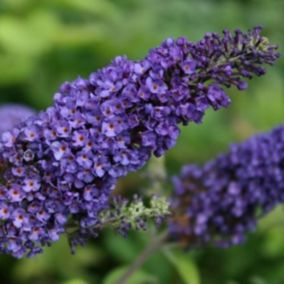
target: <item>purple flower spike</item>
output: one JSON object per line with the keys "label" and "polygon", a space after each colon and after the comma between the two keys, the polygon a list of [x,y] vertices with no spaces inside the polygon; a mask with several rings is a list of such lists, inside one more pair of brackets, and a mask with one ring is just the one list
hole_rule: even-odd
{"label": "purple flower spike", "polygon": [[[276,48],[268,43],[266,39],[260,36],[258,28],[246,34],[237,32],[233,35],[227,32],[223,37],[213,34],[207,34],[201,42],[193,43],[181,38],[176,40],[168,39],[158,47],[151,50],[144,60],[133,62],[124,57],[118,57],[108,66],[90,75],[88,79],[79,78],[72,82],[65,82],[54,96],[54,105],[19,127],[3,134],[0,142],[1,178],[4,193],[0,203],[8,206],[0,210],[1,216],[4,220],[0,225],[0,251],[19,257],[40,252],[40,248],[53,242],[70,227],[77,227],[80,231],[80,238],[84,236],[87,227],[99,223],[99,213],[108,207],[109,197],[114,188],[118,178],[139,169],[148,161],[152,154],[160,156],[174,146],[179,135],[179,124],[200,123],[206,110],[209,106],[218,109],[230,104],[223,88],[234,85],[240,88],[243,84],[243,78],[249,78],[253,75],[263,75],[261,65],[274,63],[278,56]],[[7,189],[11,184],[17,184],[22,190],[23,201],[16,202]],[[30,210],[33,203],[38,210],[35,214]],[[8,212],[19,212],[23,215],[10,216]],[[85,190],[91,186],[95,189],[95,194]],[[9,238],[3,233],[7,231],[11,234]],[[11,246],[10,242],[12,237],[15,241]]]}
{"label": "purple flower spike", "polygon": [[207,163],[202,167],[188,165],[183,168],[179,176],[173,178],[174,192],[172,198],[173,217],[169,227],[171,236],[187,247],[198,246],[209,244],[222,247],[226,247],[242,243],[248,233],[255,230],[258,220],[278,205],[284,202],[284,177],[283,172],[284,146],[284,126],[280,126],[268,133],[257,135],[238,145],[232,145],[230,151]]}

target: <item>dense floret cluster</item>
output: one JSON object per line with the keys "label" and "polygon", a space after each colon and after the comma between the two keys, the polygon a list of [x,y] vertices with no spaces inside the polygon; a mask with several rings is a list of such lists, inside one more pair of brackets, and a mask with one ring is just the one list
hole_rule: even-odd
{"label": "dense floret cluster", "polygon": [[170,225],[171,236],[189,246],[211,244],[225,247],[243,242],[247,233],[254,230],[259,218],[284,201],[284,127],[280,126],[269,133],[255,136],[241,144],[232,145],[230,150],[227,154],[223,154],[201,167],[190,165],[183,167],[180,176],[173,178],[174,188],[173,205],[175,213]]}
{"label": "dense floret cluster", "polygon": [[108,66],[90,75],[88,79],[79,78],[72,82],[64,83],[54,97],[54,105],[22,126],[2,135],[0,146],[1,169],[0,206],[0,250],[20,258],[27,253],[31,255],[40,251],[42,247],[56,240],[69,227],[79,226],[81,237],[90,232],[92,227],[98,227],[100,222],[99,213],[108,206],[109,196],[115,186],[117,178],[139,169],[147,162],[152,154],[159,156],[175,145],[179,132],[178,124],[193,122],[199,123],[208,107],[216,109],[228,106],[230,101],[222,87],[234,85],[243,90],[247,85],[240,78],[251,78],[252,74],[261,75],[265,72],[261,66],[263,63],[272,64],[278,56],[275,46],[270,45],[260,34],[260,28],[246,34],[238,31],[233,35],[226,31],[223,37],[213,34],[207,34],[201,42],[193,43],[181,38],[176,40],[168,39],[150,52],[144,60],[133,62],[124,57],[118,57]]}
{"label": "dense floret cluster", "polygon": [[11,129],[27,119],[32,116],[35,115],[35,111],[28,107],[20,105],[14,104],[10,104],[6,105],[0,106],[0,134],[6,131]]}

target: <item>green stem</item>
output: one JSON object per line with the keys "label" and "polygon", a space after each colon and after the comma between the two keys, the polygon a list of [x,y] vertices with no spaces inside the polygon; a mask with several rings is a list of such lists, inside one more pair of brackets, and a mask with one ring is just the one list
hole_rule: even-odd
{"label": "green stem", "polygon": [[165,243],[168,237],[169,236],[165,233],[163,234],[158,236],[152,239],[152,240],[138,256],[135,261],[131,264],[127,270],[120,278],[117,282],[116,284],[126,284],[130,277],[148,260],[151,255],[162,247]]}

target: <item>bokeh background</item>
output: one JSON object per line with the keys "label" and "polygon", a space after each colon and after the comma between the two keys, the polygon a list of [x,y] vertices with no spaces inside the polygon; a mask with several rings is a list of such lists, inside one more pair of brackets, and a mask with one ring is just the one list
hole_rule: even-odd
{"label": "bokeh background", "polygon": [[[142,58],[149,48],[156,46],[166,37],[183,35],[192,40],[199,40],[206,31],[220,32],[224,28],[232,29],[239,28],[246,30],[257,24],[264,25],[264,34],[280,46],[280,53],[284,48],[284,0],[278,0],[125,0],[0,0],[0,103],[15,102],[26,104],[37,109],[43,109],[51,104],[53,94],[62,82],[75,79],[79,75],[86,76],[91,72],[109,63],[114,56],[125,54],[132,59]],[[182,283],[195,284],[284,284],[284,213],[282,208],[278,208],[264,220],[256,233],[251,235],[245,245],[225,250],[206,248],[186,253],[175,250],[168,252],[162,251],[152,256],[130,283],[137,284],[155,283],[168,284]],[[166,163],[169,174],[177,173],[183,163],[202,163],[228,148],[231,143],[244,140],[254,133],[267,130],[284,121],[284,62],[282,58],[275,67],[269,68],[267,76],[252,81],[248,90],[242,93],[235,90],[229,90],[234,102],[230,108],[219,112],[209,111],[201,125],[192,125],[182,129],[182,134],[176,147],[167,154]],[[53,284],[81,284],[96,283],[111,284],[117,273],[131,262],[151,237],[151,232],[132,234],[125,239],[112,232],[105,232],[97,239],[92,241],[88,246],[79,249],[75,256],[70,255],[68,245],[64,239],[35,258],[26,260],[15,260],[7,256],[0,256],[0,282],[4,284],[14,283]],[[137,175],[132,175],[120,183],[120,190],[135,191],[139,189]]]}

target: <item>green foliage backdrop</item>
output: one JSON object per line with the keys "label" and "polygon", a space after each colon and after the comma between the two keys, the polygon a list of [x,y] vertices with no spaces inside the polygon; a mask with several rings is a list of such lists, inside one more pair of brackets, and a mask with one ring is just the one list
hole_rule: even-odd
{"label": "green foliage backdrop", "polygon": [[[51,103],[53,94],[61,82],[75,79],[78,75],[86,76],[91,72],[109,63],[115,55],[125,54],[132,59],[142,58],[149,48],[158,44],[167,37],[184,35],[193,40],[197,40],[207,31],[219,32],[224,28],[233,29],[238,28],[247,29],[257,24],[263,25],[265,34],[274,42],[279,43],[282,55],[284,47],[284,22],[283,18],[284,4],[282,0],[141,0],[0,0],[0,102],[19,102],[27,104],[37,109],[45,108]],[[208,248],[184,254],[179,251],[162,251],[155,254],[129,282],[136,284],[142,283],[237,284],[284,284],[284,215],[281,208],[274,212],[264,221],[256,234],[252,235],[244,246],[223,250]],[[192,125],[184,129],[176,147],[168,153],[166,160],[169,173],[176,173],[183,163],[194,162],[198,163],[214,157],[218,153],[228,148],[229,143],[240,141],[259,131],[264,131],[284,121],[284,92],[283,88],[284,62],[282,58],[275,68],[270,68],[267,77],[254,80],[246,92],[237,95],[234,89],[230,92],[234,102],[231,108],[217,113],[212,111],[206,116],[203,125]],[[0,256],[0,275],[1,283],[63,284],[114,283],[117,276],[135,257],[151,237],[151,231],[141,234],[131,234],[126,240],[112,232],[106,232],[87,246],[78,250],[76,256],[71,256],[64,239],[41,255],[33,259],[16,261],[6,256]],[[121,190],[139,190],[137,175],[133,175],[121,182],[120,186]]]}

